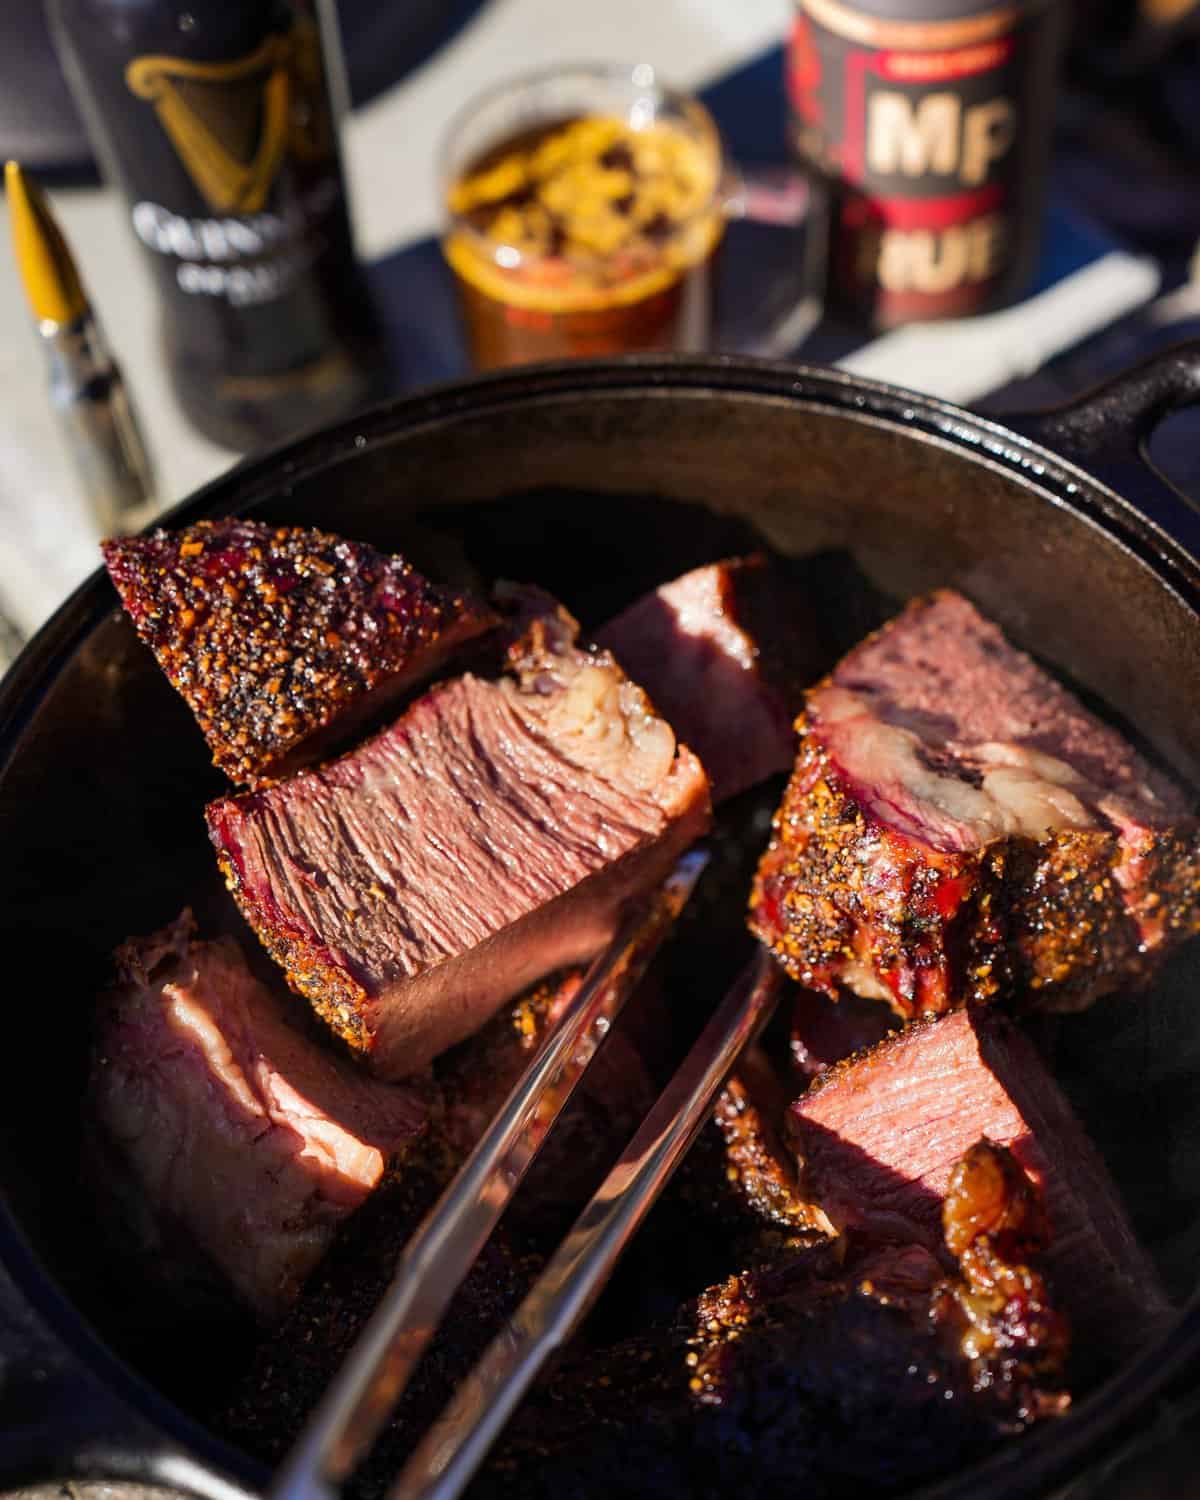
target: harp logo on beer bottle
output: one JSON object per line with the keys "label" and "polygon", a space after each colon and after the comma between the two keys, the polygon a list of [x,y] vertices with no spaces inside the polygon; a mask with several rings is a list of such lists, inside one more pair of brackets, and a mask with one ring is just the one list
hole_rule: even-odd
{"label": "harp logo on beer bottle", "polygon": [[160,56],[144,56],[130,62],[125,75],[132,93],[149,100],[197,188],[215,212],[253,213],[261,209],[285,152],[291,108],[291,86],[287,63],[290,49],[286,38],[271,37],[251,56],[239,62],[205,64]]}
{"label": "harp logo on beer bottle", "polygon": [[269,35],[258,48],[244,59],[204,63],[165,55],[141,56],[128,63],[125,77],[130,91],[153,104],[159,120],[194,183],[214,212],[251,214],[261,210],[287,151],[311,161],[330,155],[331,139],[327,116],[315,94],[319,83],[319,38],[311,23],[299,22],[289,35]]}
{"label": "harp logo on beer bottle", "polygon": [[831,196],[827,276],[832,299],[878,325],[975,312],[1002,299],[1027,272],[1036,240],[1037,191],[1047,114],[1038,86],[1053,50],[1038,17],[1013,6],[938,19],[913,20],[911,5],[901,20],[852,8],[838,0],[799,0],[791,53],[789,84],[801,154],[817,169]]}
{"label": "harp logo on beer bottle", "polygon": [[381,365],[376,317],[355,255],[330,92],[336,85],[336,19],[330,0],[187,0],[46,0],[56,44],[108,179],[120,188],[160,296],[162,338],[172,384],[185,413],[202,432],[229,447],[246,450],[323,422],[366,399]]}
{"label": "harp logo on beer bottle", "polygon": [[[135,232],[146,247],[182,261],[175,279],[184,293],[221,296],[237,306],[280,296],[300,268],[282,252],[270,263],[262,258],[281,251],[328,208],[329,184],[319,182],[288,215],[264,211],[283,162],[290,156],[313,164],[332,154],[328,114],[318,93],[320,78],[319,38],[311,23],[299,22],[290,33],[269,35],[253,52],[240,59],[205,62],[155,53],[134,58],[124,71],[130,93],[150,103],[175,153],[214,218],[180,216],[152,200],[138,200],[131,210]],[[253,269],[224,265],[256,259]]]}

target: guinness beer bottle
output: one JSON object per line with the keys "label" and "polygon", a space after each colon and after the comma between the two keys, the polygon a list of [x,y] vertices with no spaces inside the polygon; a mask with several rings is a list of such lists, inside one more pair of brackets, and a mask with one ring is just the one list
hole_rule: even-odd
{"label": "guinness beer bottle", "polygon": [[185,415],[205,435],[238,451],[263,446],[369,400],[374,321],[354,254],[323,45],[319,0],[48,0],[56,43],[106,176],[124,192],[134,233],[146,256],[161,294],[165,348],[173,387]]}
{"label": "guinness beer bottle", "polygon": [[801,0],[797,0],[788,74],[795,143],[816,187],[815,243],[823,250],[824,291],[831,310],[878,329],[910,321],[979,313],[1013,299],[1027,286],[1036,260],[1063,6],[1054,0]]}

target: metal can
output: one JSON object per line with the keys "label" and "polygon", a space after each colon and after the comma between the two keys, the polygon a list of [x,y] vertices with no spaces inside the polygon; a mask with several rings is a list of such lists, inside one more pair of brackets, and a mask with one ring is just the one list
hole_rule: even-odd
{"label": "metal can", "polygon": [[1010,301],[1028,286],[1036,260],[1063,8],[1056,0],[1024,0],[998,7],[993,0],[798,0],[788,66],[795,146],[813,178],[818,207],[813,230],[822,237],[824,292],[831,311],[878,329],[913,321],[976,314]]}

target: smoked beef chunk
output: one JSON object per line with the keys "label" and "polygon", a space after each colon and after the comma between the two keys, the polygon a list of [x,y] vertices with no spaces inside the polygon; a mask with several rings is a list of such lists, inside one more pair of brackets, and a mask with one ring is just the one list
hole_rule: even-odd
{"label": "smoked beef chunk", "polygon": [[359,1206],[426,1127],[427,1103],[418,1091],[365,1077],[300,1034],[284,1020],[280,1001],[252,974],[240,949],[231,940],[197,941],[187,912],[154,937],[131,940],[117,952],[119,983],[101,1002],[87,1105],[89,1157],[98,1202],[115,1218],[144,1266],[166,1270],[161,1261],[192,1251],[225,1276],[240,1298],[266,1323],[278,1319],[326,1251],[339,1224]]}
{"label": "smoked beef chunk", "polygon": [[1200,860],[1196,824],[1181,793],[959,595],[946,591],[918,601],[849,654],[807,698],[798,758],[753,889],[751,926],[796,980],[835,993],[838,985],[888,1001],[905,1017],[941,1012],[967,1000],[1003,993],[1048,1009],[1077,1010],[1125,984],[1146,980],[1171,947],[1200,927]]}
{"label": "smoked beef chunk", "polygon": [[831,1228],[824,1214],[799,1189],[794,1158],[778,1129],[786,1117],[786,1097],[764,1048],[756,1043],[740,1057],[736,1072],[727,1080],[715,1103],[712,1122],[724,1143],[720,1188],[757,1222],[795,1235],[826,1234]]}
{"label": "smoked beef chunk", "polygon": [[478,1028],[499,1004],[546,974],[588,958],[612,937],[624,901],[663,878],[681,851],[708,827],[708,782],[700,765],[606,653],[579,650],[571,617],[544,604],[510,650],[509,670],[496,681],[467,674],[433,688],[383,732],[335,762],[258,793],[223,799],[208,808],[209,827],[229,888],[271,955],[332,1028],[385,1078],[411,1073]]}
{"label": "smoked beef chunk", "polygon": [[236,782],[254,785],[318,758],[335,739],[346,740],[353,728],[413,687],[429,680],[459,646],[496,623],[489,610],[426,580],[403,559],[321,531],[230,519],[104,542],[103,552],[110,575],[138,632],[195,715],[213,753],[214,763]]}
{"label": "smoked beef chunk", "polygon": [[968,1150],[951,1171],[942,1215],[945,1250],[957,1261],[957,1272],[936,1288],[931,1309],[933,1320],[969,1363],[975,1389],[989,1389],[1009,1399],[1011,1413],[1018,1425],[1067,1406],[1068,1398],[1051,1394],[1066,1368],[1071,1335],[1038,1264],[1052,1237],[1042,1197],[1011,1152],[984,1137]]}
{"label": "smoked beef chunk", "polygon": [[991,1167],[984,1211],[965,1234],[959,1225],[948,1278],[932,1254],[915,1246],[851,1250],[832,1242],[785,1250],[772,1261],[724,1280],[681,1309],[673,1324],[599,1351],[576,1347],[521,1412],[469,1493],[473,1500],[495,1497],[650,1497],[726,1500],[733,1493],[835,1500],[896,1493],[981,1455],[999,1439],[1066,1410],[1070,1400],[1062,1389],[1068,1335],[1035,1266],[1041,1244],[1034,1191],[996,1146],[980,1142],[972,1153],[975,1179]]}
{"label": "smoked beef chunk", "polygon": [[938,1249],[942,1241],[944,1208],[955,1164],[981,1136],[1007,1149],[1043,1192],[1050,1236],[1045,1266],[1076,1329],[1098,1350],[1120,1358],[1150,1337],[1170,1310],[1154,1267],[1138,1243],[1109,1174],[1029,1040],[997,1010],[970,1008],[914,1025],[826,1071],[792,1107],[790,1131],[800,1159],[800,1189],[823,1209],[835,1227],[854,1236]]}
{"label": "smoked beef chunk", "polygon": [[714,801],[719,801],[791,766],[794,754],[793,721],[801,705],[803,692],[817,672],[816,633],[809,609],[778,568],[759,554],[700,567],[646,595],[603,628],[598,639],[649,695],[657,708],[699,756],[712,781]]}
{"label": "smoked beef chunk", "polygon": [[[217,1419],[229,1437],[270,1463],[290,1449],[395,1275],[396,1255],[493,1118],[551,1025],[578,990],[582,972],[575,969],[541,983],[490,1019],[478,1032],[437,1060],[434,1071],[443,1103],[419,1147],[340,1230],[334,1245],[281,1324],[264,1337]],[[354,1483],[354,1495],[384,1494],[416,1441],[434,1420],[542,1266],[535,1246],[557,1244],[652,1104],[656,1092],[634,1050],[618,1029],[609,1034],[529,1171],[529,1176],[453,1302],[452,1309]]]}

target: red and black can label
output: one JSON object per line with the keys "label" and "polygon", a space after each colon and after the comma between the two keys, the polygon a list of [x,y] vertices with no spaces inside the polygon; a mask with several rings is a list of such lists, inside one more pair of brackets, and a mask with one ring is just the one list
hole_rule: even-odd
{"label": "red and black can label", "polygon": [[947,20],[891,20],[851,8],[841,0],[799,0],[791,51],[789,82],[799,150],[829,189],[828,288],[833,300],[877,326],[978,312],[1011,294],[1030,269],[1036,244],[1054,52],[1045,7],[1036,15],[1010,7]]}

